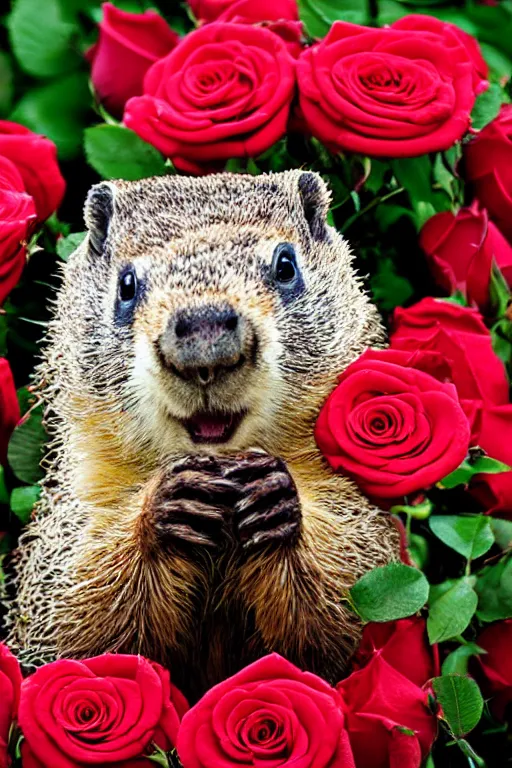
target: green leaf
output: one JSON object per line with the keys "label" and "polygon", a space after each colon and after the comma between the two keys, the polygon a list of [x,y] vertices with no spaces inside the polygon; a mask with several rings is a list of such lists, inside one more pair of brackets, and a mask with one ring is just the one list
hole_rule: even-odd
{"label": "green leaf", "polygon": [[471,460],[466,460],[452,473],[441,480],[439,484],[443,487],[449,489],[456,487],[458,485],[467,485],[474,475],[481,473],[498,474],[498,473],[510,471],[512,467],[488,456],[479,456]]}
{"label": "green leaf", "polygon": [[12,492],[10,500],[10,507],[12,511],[24,525],[28,523],[32,514],[33,509],[40,496],[41,490],[39,485],[34,485],[15,488]]}
{"label": "green leaf", "polygon": [[372,276],[370,280],[370,284],[372,295],[375,301],[383,311],[389,311],[407,302],[413,296],[413,289],[411,283],[405,278],[399,275],[396,271],[395,264],[391,258],[385,257],[379,260],[376,271]]}
{"label": "green leaf", "polygon": [[9,493],[8,489],[6,485],[4,468],[0,464],[0,505],[5,505],[9,504]]}
{"label": "green leaf", "polygon": [[432,516],[429,520],[430,529],[441,541],[467,559],[471,560],[479,557],[489,550],[494,542],[494,536],[491,527],[489,518],[483,515],[448,515],[444,516]]}
{"label": "green leaf", "polygon": [[434,508],[433,502],[429,499],[426,496],[422,501],[415,505],[396,505],[390,508],[391,514],[405,513],[407,515],[415,519],[421,520],[426,519],[430,516]]}
{"label": "green leaf", "polygon": [[478,573],[475,588],[478,595],[478,603],[477,616],[481,621],[490,622],[504,619],[512,618],[512,558],[502,558],[498,563],[486,567]]}
{"label": "green leaf", "polygon": [[368,19],[366,4],[360,0],[298,0],[299,16],[310,36],[323,38],[329,31],[334,21],[342,20],[357,24],[365,24]]}
{"label": "green leaf", "polygon": [[24,71],[36,77],[52,77],[69,72],[80,64],[81,58],[74,46],[74,40],[78,32],[76,25],[66,15],[66,4],[57,0],[44,0],[44,9],[39,0],[15,0],[12,11],[7,20],[12,48],[20,66]]}
{"label": "green leaf", "polygon": [[391,165],[394,175],[398,182],[408,193],[415,215],[417,228],[420,229],[427,220],[437,212],[451,209],[450,196],[440,189],[434,189],[434,180],[432,163],[428,155],[423,155],[415,158],[399,158],[391,160]]}
{"label": "green leaf", "polygon": [[484,652],[477,644],[468,642],[468,643],[460,646],[446,657],[442,666],[442,675],[455,674],[466,675],[468,672],[468,662],[471,657]]}
{"label": "green leaf", "polygon": [[129,180],[136,180],[153,176],[166,174],[165,160],[158,150],[143,140],[134,132],[123,126],[102,124],[86,129],[85,134],[85,150],[88,162],[103,178],[110,179],[115,178]]}
{"label": "green leaf", "polygon": [[67,160],[73,158],[81,151],[86,115],[89,108],[90,98],[87,75],[83,72],[74,72],[40,87],[28,90],[16,105],[10,116],[11,120],[21,123],[34,131],[45,135],[55,143],[61,160]]}
{"label": "green leaf", "polygon": [[419,534],[412,533],[409,535],[408,550],[409,554],[414,564],[420,569],[424,569],[428,562],[429,558],[429,549],[427,540]]}
{"label": "green leaf", "polygon": [[350,591],[355,608],[364,621],[374,621],[381,622],[394,620],[412,615],[422,608],[427,601],[429,586],[425,577],[420,571],[413,567],[398,563],[394,563],[386,566],[376,568],[366,574],[354,585]]}
{"label": "green leaf", "polygon": [[10,109],[14,91],[14,79],[10,57],[5,52],[0,52],[0,115],[5,116]]}
{"label": "green leaf", "polygon": [[63,261],[67,262],[70,256],[78,247],[83,241],[87,234],[87,232],[82,232],[72,233],[66,237],[61,238],[57,240],[56,247],[57,254]]}
{"label": "green leaf", "polygon": [[498,115],[503,99],[503,92],[501,88],[497,83],[492,83],[486,91],[477,96],[471,115],[472,128],[478,130],[482,129]]}
{"label": "green leaf", "polygon": [[458,738],[463,736],[470,732],[479,722],[483,711],[483,699],[477,684],[471,677],[450,674],[432,679],[432,685],[437,701],[441,707],[442,713],[441,717],[445,720],[453,735]]}
{"label": "green leaf", "polygon": [[490,520],[491,527],[494,535],[496,544],[503,550],[508,549],[512,547],[512,522],[510,521],[491,517]]}
{"label": "green leaf", "polygon": [[512,298],[509,286],[502,272],[494,260],[493,262],[490,285],[490,297],[494,315],[500,317],[505,315]]}
{"label": "green leaf", "polygon": [[47,438],[46,432],[42,423],[42,405],[38,405],[27,414],[16,427],[10,439],[8,447],[8,461],[16,476],[22,481],[31,485],[42,479],[44,473],[40,465],[44,448]]}
{"label": "green leaf", "polygon": [[427,628],[429,639],[431,644],[442,642],[461,634],[468,626],[475,612],[478,601],[477,594],[465,579],[460,579],[449,589],[431,604],[427,621]]}

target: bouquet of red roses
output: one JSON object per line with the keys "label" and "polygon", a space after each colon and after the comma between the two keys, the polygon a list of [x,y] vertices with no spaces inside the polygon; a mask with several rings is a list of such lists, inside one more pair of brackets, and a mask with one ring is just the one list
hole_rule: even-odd
{"label": "bouquet of red roses", "polygon": [[403,533],[402,562],[369,571],[350,591],[350,607],[366,625],[346,677],[334,686],[275,654],[266,655],[189,704],[171,681],[173,672],[139,656],[106,655],[80,661],[64,659],[24,672],[5,646],[0,647],[0,767],[15,764],[53,768],[90,765],[141,766],[153,763],[199,768],[270,764],[320,768],[402,768],[503,765],[511,716],[512,682],[509,647],[512,639],[512,308],[512,2],[371,0],[367,3],[330,0],[192,0],[186,5],[54,0],[15,0],[1,23],[8,51],[0,54],[0,461],[1,555],[8,558],[39,497],[46,433],[31,383],[61,265],[84,238],[80,209],[88,187],[100,178],[133,180],[166,174],[263,173],[306,167],[323,175],[333,192],[328,221],[349,239],[361,274],[389,329],[389,349],[369,350],[345,370],[316,419],[315,440],[333,472],[349,476],[377,505],[390,511]]}

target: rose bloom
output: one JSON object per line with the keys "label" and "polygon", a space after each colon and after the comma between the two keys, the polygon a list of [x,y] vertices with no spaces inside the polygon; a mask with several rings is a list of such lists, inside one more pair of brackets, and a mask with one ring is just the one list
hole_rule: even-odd
{"label": "rose bloom", "polygon": [[428,640],[425,620],[419,617],[410,617],[395,621],[379,623],[370,623],[365,625],[358,649],[352,660],[353,669],[358,670],[368,665],[378,655],[398,672],[419,687],[424,686],[427,681],[440,674],[438,653],[437,646],[431,646]]}
{"label": "rose bloom", "polygon": [[36,210],[33,197],[26,193],[22,177],[16,166],[7,158],[0,156],[0,307],[20,279],[25,264],[26,246],[36,221]]}
{"label": "rose bloom", "polygon": [[10,728],[13,721],[17,715],[22,677],[18,662],[5,645],[0,644],[0,768],[6,768],[12,764],[8,752],[8,744]]}
{"label": "rose bloom", "polygon": [[512,655],[510,651],[512,646],[512,618],[491,624],[485,628],[477,638],[476,642],[478,646],[485,650],[486,654],[480,654],[473,660],[476,673],[482,685],[484,695],[490,698],[490,706],[493,713],[499,720],[510,720],[512,713],[510,706],[512,699]]}
{"label": "rose bloom", "polygon": [[152,66],[145,78],[143,96],[130,99],[125,108],[124,123],[171,159],[179,170],[198,173],[221,167],[228,158],[260,155],[285,134],[295,80],[295,64],[282,39],[265,28],[229,23],[211,23],[187,35],[175,50]]}
{"label": "rose bloom", "polygon": [[91,77],[94,88],[100,100],[111,114],[121,118],[126,100],[142,93],[144,76],[152,64],[169,53],[179,43],[179,37],[159,14],[152,9],[140,14],[127,12],[117,8],[110,3],[103,3],[103,19],[99,26],[99,38],[97,43],[87,52],[86,56],[91,65]]}
{"label": "rose bloom", "polygon": [[465,159],[466,179],[471,182],[477,197],[504,235],[512,242],[512,105],[508,104],[502,106],[498,117],[482,129],[475,139],[465,146]]}
{"label": "rose bloom", "polygon": [[62,201],[65,189],[65,182],[60,172],[57,160],[56,146],[48,139],[31,131],[26,127],[12,122],[0,120],[0,157],[5,157],[15,165],[22,179],[25,192],[33,197],[38,220],[43,221],[49,217],[59,206]]}
{"label": "rose bloom", "polygon": [[152,742],[167,752],[175,746],[180,720],[188,706],[182,694],[171,684],[168,672],[161,667],[139,656],[108,654],[82,661],[59,660],[40,668],[22,683],[18,720],[25,738],[22,749],[23,768],[74,768],[93,764],[129,768],[146,765],[143,755],[152,753]]}
{"label": "rose bloom", "polygon": [[432,273],[437,283],[449,294],[459,289],[470,302],[475,302],[483,311],[489,304],[489,289],[492,265],[494,259],[508,282],[512,284],[512,247],[494,224],[488,220],[487,212],[476,202],[469,207],[463,208],[455,215],[450,211],[439,213],[430,218],[422,228],[419,242],[426,256]]}
{"label": "rose bloom", "polygon": [[436,717],[428,710],[428,694],[388,663],[382,654],[378,654],[361,670],[355,672],[336,686],[346,703],[345,713],[346,725],[357,768],[389,768],[395,766],[402,768],[419,768],[422,761],[428,754],[437,733]]}
{"label": "rose bloom", "polygon": [[246,24],[261,24],[282,38],[285,43],[290,54],[297,58],[303,49],[304,33],[302,22],[298,20],[298,13],[295,0],[289,0],[289,2],[275,2],[275,0],[259,0],[255,2],[251,0],[238,0],[229,4],[216,20],[220,22],[230,22]]}
{"label": "rose bloom", "polygon": [[432,354],[385,349],[367,351],[340,376],[339,383],[322,409],[315,427],[315,438],[320,449],[333,469],[340,470],[353,478],[365,493],[376,498],[396,498],[430,486],[457,468],[467,454],[469,442],[469,426],[453,384],[439,381],[421,368],[432,370]]}
{"label": "rose bloom", "polygon": [[189,0],[189,4],[195,17],[202,21],[210,22],[215,20],[230,21],[237,21],[242,17],[246,23],[249,19],[253,23],[262,21],[283,20],[298,21],[298,12],[296,0],[275,0],[271,4],[266,0],[255,2],[251,0]]}
{"label": "rose bloom", "polygon": [[410,157],[448,148],[469,129],[470,115],[475,99],[473,80],[474,66],[468,51],[450,25],[444,24],[436,31],[417,30],[394,24],[390,27],[375,29],[337,21],[319,44],[305,50],[299,59],[297,77],[299,86],[300,108],[311,133],[334,152],[349,151],[373,156]]}
{"label": "rose bloom", "polygon": [[490,405],[506,405],[509,401],[509,387],[504,365],[494,352],[490,333],[477,310],[463,307],[449,302],[434,299],[429,297],[406,309],[398,307],[394,313],[390,338],[390,348],[412,352],[421,350],[439,353],[447,361],[449,368],[449,377],[457,389],[458,397],[472,428],[472,442],[476,445],[480,440],[482,407]]}
{"label": "rose bloom", "polygon": [[466,32],[456,25],[427,15],[417,14],[412,14],[399,19],[391,26],[395,29],[430,32],[441,35],[447,30],[455,35],[460,43],[465,47],[473,66],[472,79],[474,91],[477,96],[488,88],[489,68],[483,56],[476,38]]}
{"label": "rose bloom", "polygon": [[7,457],[7,449],[10,436],[20,418],[20,411],[14,383],[9,363],[6,359],[0,357],[0,465],[5,465]]}
{"label": "rose bloom", "polygon": [[277,654],[272,654],[259,660],[213,688],[185,715],[179,732],[177,751],[184,768],[224,768],[229,765],[260,766],[264,765],[297,766],[304,768],[355,768],[344,724],[341,696],[329,685],[314,674],[303,672]]}
{"label": "rose bloom", "polygon": [[[503,405],[501,406],[486,406],[482,411],[477,444],[490,456],[512,467],[512,405]],[[473,494],[482,504],[487,512],[496,516],[512,519],[512,471],[493,474],[479,474],[473,478],[470,489]]]}

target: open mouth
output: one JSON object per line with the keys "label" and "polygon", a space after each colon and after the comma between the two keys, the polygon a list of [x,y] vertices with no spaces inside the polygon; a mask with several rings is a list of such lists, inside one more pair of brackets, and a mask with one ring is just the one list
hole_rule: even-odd
{"label": "open mouth", "polygon": [[199,412],[183,422],[184,425],[194,443],[223,443],[228,441],[232,437],[245,415],[245,412],[227,414],[219,412]]}

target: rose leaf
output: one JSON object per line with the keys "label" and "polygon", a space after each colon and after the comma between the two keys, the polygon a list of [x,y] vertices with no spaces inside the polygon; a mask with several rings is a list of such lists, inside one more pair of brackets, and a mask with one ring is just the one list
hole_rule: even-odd
{"label": "rose leaf", "polygon": [[11,510],[24,526],[29,522],[35,504],[39,498],[41,490],[39,485],[33,485],[20,487],[13,489],[10,499],[10,506]]}
{"label": "rose leaf", "polygon": [[476,682],[471,678],[455,674],[448,674],[433,679],[432,684],[437,701],[442,711],[441,717],[447,724],[453,735],[457,738],[463,736],[472,730],[479,723],[483,710],[483,698]]}
{"label": "rose leaf", "polygon": [[497,564],[487,566],[478,573],[475,588],[478,598],[477,616],[481,621],[490,622],[512,618],[512,558],[503,558]]}
{"label": "rose leaf", "polygon": [[442,642],[460,635],[468,626],[477,608],[478,598],[469,581],[463,578],[458,580],[444,593],[432,600],[431,596],[429,614],[427,621],[427,628],[429,639],[431,644]]}
{"label": "rose leaf", "polygon": [[464,675],[468,673],[468,662],[471,657],[486,652],[474,643],[468,643],[460,646],[454,651],[449,654],[444,661],[442,667],[442,675],[455,674],[459,674]]}
{"label": "rose leaf", "polygon": [[123,126],[107,124],[102,124],[85,129],[84,147],[88,163],[104,178],[111,179],[137,180],[143,178],[158,175],[164,175],[166,171],[165,162],[161,153],[131,130]]}
{"label": "rose leaf", "polygon": [[413,567],[397,563],[393,563],[386,566],[375,568],[359,579],[350,591],[351,596],[355,609],[364,621],[384,622],[406,617],[415,613],[423,607],[427,600],[429,588],[428,582],[422,572]]}
{"label": "rose leaf", "polygon": [[482,515],[436,515],[429,518],[429,526],[433,533],[446,545],[457,552],[468,560],[480,557],[490,549],[494,542],[494,538],[489,517]]}
{"label": "rose leaf", "polygon": [[66,237],[60,238],[56,244],[56,250],[59,257],[65,262],[67,262],[69,257],[78,247],[83,241],[87,233],[83,232],[72,233]]}
{"label": "rose leaf", "polygon": [[31,485],[41,480],[44,474],[40,464],[43,454],[44,446],[47,440],[47,435],[42,420],[42,406],[38,405],[29,411],[16,427],[10,439],[8,447],[8,461],[14,473],[21,481]]}
{"label": "rose leaf", "polygon": [[471,115],[472,128],[476,130],[481,130],[497,116],[499,112],[503,98],[503,93],[501,87],[496,83],[492,83],[486,91],[477,96]]}

